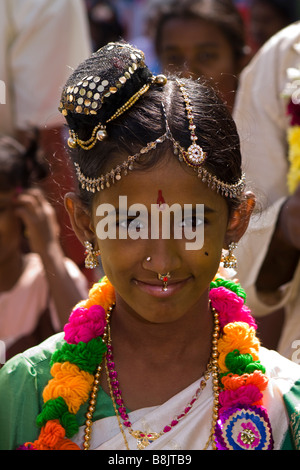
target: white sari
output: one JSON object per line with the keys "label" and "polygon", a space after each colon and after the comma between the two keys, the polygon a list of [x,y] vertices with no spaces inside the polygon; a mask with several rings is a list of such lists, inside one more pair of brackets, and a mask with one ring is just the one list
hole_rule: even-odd
{"label": "white sari", "polygon": [[[273,351],[269,351],[261,348],[261,362],[266,368],[269,379],[268,389],[264,393],[264,405],[267,409],[273,432],[274,450],[279,450],[287,432],[289,421],[283,400],[283,395],[289,391],[294,382],[300,378],[300,367],[277,354]],[[210,378],[191,410],[182,420],[169,431],[150,444],[146,449],[151,451],[156,450],[201,450],[205,447],[211,431],[213,402],[212,379]],[[161,405],[137,410],[129,414],[129,418],[134,430],[149,432],[159,432],[177,416],[183,412],[195,393],[199,385],[199,380]],[[90,450],[126,450],[125,442],[115,415],[96,421],[92,427]],[[137,440],[129,434],[128,429],[124,428],[130,450],[137,450]],[[78,433],[73,439],[81,448],[84,438],[84,427],[81,427]],[[207,450],[212,449],[211,442]]]}

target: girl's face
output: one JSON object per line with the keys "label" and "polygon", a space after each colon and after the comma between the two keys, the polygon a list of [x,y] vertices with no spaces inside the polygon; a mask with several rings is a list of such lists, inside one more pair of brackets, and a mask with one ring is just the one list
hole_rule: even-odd
{"label": "girl's face", "polygon": [[[168,322],[178,319],[199,303],[200,299],[206,296],[209,285],[218,269],[228,223],[228,208],[225,200],[201,181],[193,170],[181,164],[173,157],[165,160],[160,165],[148,170],[133,171],[109,188],[97,194],[94,201],[92,223],[95,232],[103,238],[104,224],[110,222],[110,237],[105,239],[97,239],[97,248],[101,250],[102,265],[107,276],[116,290],[118,302],[149,322]],[[162,232],[163,223],[161,222],[158,238],[151,238],[151,218],[155,212],[163,216],[174,203],[178,210],[175,223],[171,213],[170,224],[170,237],[166,232]],[[204,245],[198,249],[187,249],[187,245],[191,248],[191,239],[185,238],[185,227],[204,230]],[[134,204],[142,204],[148,211],[138,214],[133,211],[131,216],[118,214],[120,207],[120,196],[125,197],[128,210]],[[183,208],[188,204],[196,210],[196,204],[204,206],[204,217],[199,213],[188,214]],[[163,291],[163,282],[158,279],[158,274],[171,273],[167,291]],[[112,239],[113,231],[114,208],[116,211],[116,238]],[[104,212],[100,215],[100,210],[111,210],[111,218]],[[174,237],[174,227],[176,227],[177,238]],[[137,210],[138,206],[131,208]]]}
{"label": "girl's face", "polygon": [[241,70],[241,66],[235,58],[232,46],[221,30],[215,25],[198,18],[170,18],[164,25],[162,29],[161,40],[159,46],[160,50],[159,54],[161,63],[163,70],[173,73],[178,71],[187,77],[191,76],[195,79],[203,76],[213,81],[218,87],[220,91],[227,100],[230,98],[229,94],[236,90],[237,84],[237,76]]}

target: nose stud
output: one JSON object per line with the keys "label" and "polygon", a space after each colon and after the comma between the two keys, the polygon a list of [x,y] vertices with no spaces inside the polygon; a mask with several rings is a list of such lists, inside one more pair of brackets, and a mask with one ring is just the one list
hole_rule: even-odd
{"label": "nose stud", "polygon": [[165,291],[167,291],[168,287],[167,285],[168,281],[169,280],[171,276],[169,272],[165,274],[162,274],[158,273],[158,276],[157,274],[159,280],[163,282],[163,286],[162,290]]}

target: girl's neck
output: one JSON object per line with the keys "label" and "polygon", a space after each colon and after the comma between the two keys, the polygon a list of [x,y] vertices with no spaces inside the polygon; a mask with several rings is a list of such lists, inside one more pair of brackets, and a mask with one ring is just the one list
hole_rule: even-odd
{"label": "girl's neck", "polygon": [[135,315],[128,314],[125,309],[118,309],[117,305],[112,315],[111,322],[111,327],[113,342],[116,346],[119,342],[129,348],[137,354],[148,355],[153,358],[157,358],[160,363],[164,357],[168,361],[172,360],[177,361],[185,355],[197,354],[198,358],[202,356],[205,363],[208,359],[211,351],[211,339],[213,324],[213,318],[208,301],[208,296],[204,296],[193,308],[177,320],[169,323],[150,323],[140,319]]}
{"label": "girl's neck", "polygon": [[[198,302],[191,310],[186,312],[180,319],[169,323],[157,324],[147,322],[119,307],[117,303],[111,317],[111,333],[114,363],[121,389],[124,402],[129,409],[133,410],[163,403],[201,377],[207,369],[211,353],[213,326],[213,317],[208,304],[208,297]],[[109,392],[104,377],[101,385],[107,393]]]}
{"label": "girl's neck", "polygon": [[4,292],[8,291],[12,289],[19,279],[23,271],[24,267],[24,258],[22,253],[18,250],[13,257],[9,257],[3,261],[0,265],[0,292]]}

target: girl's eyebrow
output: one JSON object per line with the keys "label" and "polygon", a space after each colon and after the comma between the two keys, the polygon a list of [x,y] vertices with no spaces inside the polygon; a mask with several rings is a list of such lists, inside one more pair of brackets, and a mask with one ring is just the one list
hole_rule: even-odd
{"label": "girl's eyebrow", "polygon": [[216,211],[216,210],[212,208],[205,205],[204,206],[204,212],[207,213],[215,213]]}
{"label": "girl's eyebrow", "polygon": [[[204,212],[208,214],[212,213],[216,213],[216,209],[214,209],[206,205],[204,205]],[[119,217],[120,213],[119,207],[115,207],[114,211],[109,212],[108,211],[107,216],[113,215],[117,215],[115,216]],[[194,206],[192,209],[192,214],[195,215],[197,211],[195,205]],[[182,209],[184,209],[184,205],[183,204]],[[123,213],[122,215],[124,215]]]}

